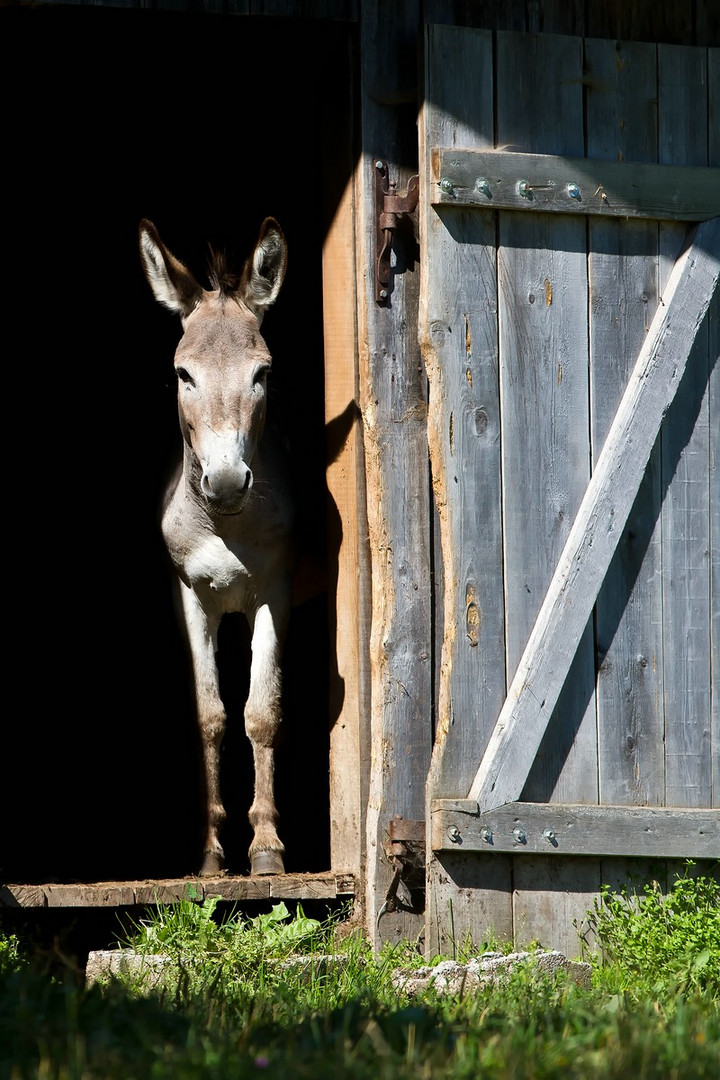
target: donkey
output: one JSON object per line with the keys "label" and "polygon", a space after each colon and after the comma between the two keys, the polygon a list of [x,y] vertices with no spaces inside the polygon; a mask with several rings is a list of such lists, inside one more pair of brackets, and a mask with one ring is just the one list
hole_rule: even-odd
{"label": "donkey", "polygon": [[225,857],[219,834],[226,816],[219,784],[220,750],[226,724],[226,712],[221,698],[216,660],[219,624],[226,613],[243,612],[251,628],[250,685],[243,718],[254,759],[254,798],[248,814],[254,835],[249,850],[251,875],[282,873],[284,848],[277,833],[278,816],[274,796],[274,750],[281,721],[281,659],[290,611],[293,509],[282,447],[266,417],[271,356],[259,329],[266,311],[277,299],[287,268],[287,241],[274,218],[264,219],[256,244],[239,277],[230,275],[221,256],[213,255],[209,291],[200,286],[189,269],[167,249],[153,223],[144,218],[139,225],[140,255],[145,274],[157,302],[180,316],[183,332],[173,359],[178,382],[178,411],[183,443],[182,458],[162,500],[161,530],[176,573],[192,670],[205,776],[207,827],[200,875],[209,877],[225,871]]}

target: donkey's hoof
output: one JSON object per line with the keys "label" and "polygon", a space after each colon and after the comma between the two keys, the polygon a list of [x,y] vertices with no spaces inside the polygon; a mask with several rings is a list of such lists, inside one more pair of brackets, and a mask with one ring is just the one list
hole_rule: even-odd
{"label": "donkey's hoof", "polygon": [[251,876],[284,874],[284,862],[281,854],[275,851],[256,851],[251,857]]}
{"label": "donkey's hoof", "polygon": [[224,861],[223,857],[216,853],[211,852],[205,854],[200,873],[200,877],[209,877],[222,876],[224,873]]}

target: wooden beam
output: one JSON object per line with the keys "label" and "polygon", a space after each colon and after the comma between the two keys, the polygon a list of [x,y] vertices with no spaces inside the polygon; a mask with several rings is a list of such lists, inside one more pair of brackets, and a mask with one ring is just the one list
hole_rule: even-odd
{"label": "wooden beam", "polygon": [[365,728],[368,692],[365,659],[368,647],[369,574],[362,573],[370,558],[363,538],[367,535],[361,427],[357,420],[357,346],[355,313],[354,134],[351,115],[354,90],[350,38],[338,38],[345,51],[345,65],[339,55],[335,60],[334,91],[323,103],[323,184],[325,213],[322,267],[328,510],[326,570],[328,595],[330,774],[330,866],[362,866],[364,857],[366,794],[369,766]]}
{"label": "wooden beam", "polygon": [[200,901],[213,897],[235,902],[254,900],[330,900],[355,895],[355,881],[352,873],[291,874],[261,877],[223,877],[215,879],[161,879],[154,881],[102,882],[80,884],[40,884],[36,885],[8,884],[0,886],[0,907],[47,908],[83,907],[102,908],[176,903],[188,899]]}
{"label": "wooden beam", "polygon": [[691,243],[677,261],[605,443],[480,766],[467,795],[485,811],[519,799],[520,795],[632,506],[664,416],[675,395],[692,346],[716,288],[720,271],[720,217],[697,226]]}
{"label": "wooden beam", "polygon": [[702,221],[720,215],[720,168],[609,161],[489,150],[464,150],[433,147],[430,190],[432,205],[472,206],[483,209],[510,209],[682,221]]}
{"label": "wooden beam", "polygon": [[720,810],[520,803],[507,804],[480,814],[478,804],[468,800],[438,800],[432,806],[432,850],[475,853],[570,855],[711,859],[720,858]]}
{"label": "wooden beam", "polygon": [[394,231],[389,297],[382,305],[375,300],[374,269],[377,261],[376,160],[386,161],[389,179],[404,193],[411,176],[417,174],[417,129],[414,121],[417,92],[417,34],[422,21],[419,0],[363,0],[359,30],[360,90],[358,101],[361,154],[356,173],[355,211],[359,401],[362,410],[371,596],[369,747],[371,758],[367,803],[364,924],[375,948],[385,939],[417,938],[425,919],[420,905],[385,905],[396,873],[389,838],[390,821],[397,815],[414,821],[425,817],[425,784],[432,750],[432,582],[430,548],[431,527],[427,449],[427,387],[417,336],[419,277],[413,219]]}

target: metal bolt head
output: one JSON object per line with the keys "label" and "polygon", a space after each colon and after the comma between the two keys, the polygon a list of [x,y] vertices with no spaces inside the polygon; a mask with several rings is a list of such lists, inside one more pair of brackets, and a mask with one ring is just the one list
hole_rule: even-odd
{"label": "metal bolt head", "polygon": [[491,197],[491,190],[489,182],[486,177],[480,177],[476,179],[475,187],[478,192],[488,197]]}
{"label": "metal bolt head", "polygon": [[555,830],[551,827],[546,827],[543,832],[543,836],[550,842],[552,842],[555,840],[556,836]]}
{"label": "metal bolt head", "polygon": [[449,195],[454,195],[454,184],[452,180],[447,177],[443,177],[440,182],[440,187],[442,192]]}
{"label": "metal bolt head", "polygon": [[487,843],[491,843],[493,838],[493,834],[491,829],[487,826],[483,826],[480,831],[480,835],[483,841]]}
{"label": "metal bolt head", "polygon": [[455,826],[450,826],[447,831],[448,838],[454,843],[458,843],[461,841],[461,837],[460,830]]}
{"label": "metal bolt head", "polygon": [[525,198],[532,199],[532,191],[529,184],[526,180],[522,180],[518,182],[517,191],[519,195]]}
{"label": "metal bolt head", "polygon": [[381,300],[386,300],[388,296],[388,293],[386,289],[381,289],[379,295]]}
{"label": "metal bolt head", "polygon": [[384,167],[384,162],[379,159],[375,161],[375,166],[378,171],[382,171]]}
{"label": "metal bolt head", "polygon": [[577,200],[581,200],[581,194],[580,189],[577,184],[573,183],[568,183],[566,188],[568,196]]}
{"label": "metal bolt head", "polygon": [[525,831],[520,826],[516,826],[513,831],[513,837],[516,842],[524,845],[527,841],[527,836]]}

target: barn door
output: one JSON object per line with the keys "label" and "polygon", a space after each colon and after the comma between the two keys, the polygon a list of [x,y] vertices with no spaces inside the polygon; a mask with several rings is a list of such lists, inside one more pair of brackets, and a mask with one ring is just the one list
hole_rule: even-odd
{"label": "barn door", "polygon": [[627,872],[625,857],[717,857],[720,852],[720,719],[719,469],[720,451],[717,281],[720,264],[720,141],[708,120],[720,107],[718,50],[510,33],[427,26],[420,177],[422,291],[419,332],[429,380],[429,439],[444,581],[437,727],[428,784],[428,950],[448,951],[448,937],[493,932],[578,951],[573,919],[584,915],[602,883]]}

